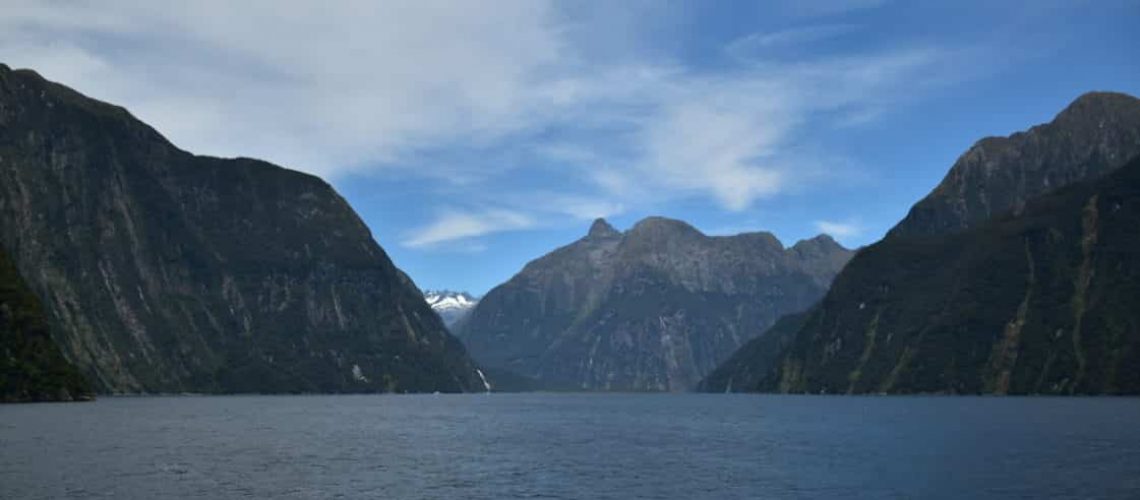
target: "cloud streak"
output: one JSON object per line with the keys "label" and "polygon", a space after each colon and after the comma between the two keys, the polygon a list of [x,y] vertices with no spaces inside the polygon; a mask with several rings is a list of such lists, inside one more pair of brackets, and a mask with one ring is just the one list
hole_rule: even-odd
{"label": "cloud streak", "polygon": [[492,10],[474,4],[431,1],[417,2],[338,2],[326,5],[270,1],[230,2],[211,0],[162,5],[144,1],[27,2],[12,0],[0,18],[0,56],[10,64],[31,67],[94,96],[124,104],[188,150],[223,156],[258,156],[317,174],[332,175],[381,163],[397,162],[423,148],[461,140],[468,142],[490,141],[541,120],[535,100],[542,100],[541,81],[546,67],[558,61],[563,51],[551,22],[550,4],[541,1],[503,0]]}
{"label": "cloud streak", "polygon": [[758,56],[764,51],[826,40],[854,32],[859,27],[849,24],[826,24],[800,27],[770,32],[754,33],[737,39],[729,43],[724,50],[736,57],[746,58]]}
{"label": "cloud streak", "polygon": [[806,62],[750,64],[727,75],[711,76],[691,73],[669,74],[667,78],[649,82],[632,94],[643,100],[638,109],[650,110],[630,119],[633,140],[605,156],[604,164],[597,165],[593,180],[616,196],[638,198],[651,191],[656,197],[708,195],[728,211],[748,210],[756,200],[783,192],[815,176],[809,174],[811,157],[798,148],[798,140],[808,126],[857,126],[875,120],[891,102],[923,89],[922,76],[935,83],[948,54],[932,47],[884,52],[856,57],[837,57]]}
{"label": "cloud streak", "polygon": [[525,214],[504,210],[493,209],[475,213],[452,211],[443,213],[434,221],[428,225],[412,232],[401,244],[410,248],[434,248],[443,243],[472,238],[500,232],[524,229],[535,225],[535,219]]}

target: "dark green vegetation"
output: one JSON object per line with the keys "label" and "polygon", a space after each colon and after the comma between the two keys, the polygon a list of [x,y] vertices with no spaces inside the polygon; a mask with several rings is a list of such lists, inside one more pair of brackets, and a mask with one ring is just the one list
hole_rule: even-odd
{"label": "dark green vegetation", "polygon": [[101,392],[345,392],[482,390],[482,384],[462,345],[448,333],[411,281],[394,266],[353,211],[330,186],[318,178],[251,159],[224,159],[196,156],[180,150],[121,108],[95,101],[25,70],[13,71],[0,64],[0,243],[45,308],[51,333],[61,351]]}
{"label": "dark green vegetation", "polygon": [[38,299],[26,286],[13,264],[4,252],[0,249],[0,402],[54,401],[89,400],[92,396],[90,386],[74,367],[64,359],[48,333],[46,317]]}
{"label": "dark green vegetation", "polygon": [[1135,161],[1117,173],[1099,181],[1077,185],[1030,202],[1022,214],[1003,217],[963,233],[893,240],[861,251],[801,332],[824,335],[800,335],[782,360],[778,385],[767,387],[794,392],[916,392],[1045,394],[1140,393],[1140,161]]}
{"label": "dark green vegetation", "polygon": [[[1088,94],[1061,113],[1054,122],[1005,139],[986,139],[966,153],[939,187],[882,241],[860,251],[835,281],[827,296],[802,319],[804,325],[792,334],[777,328],[744,348],[703,385],[706,390],[854,393],[1052,394],[1140,394],[1140,161],[1124,162],[1140,153],[1140,101],[1120,94]],[[975,215],[977,205],[1000,216]],[[788,344],[775,355],[767,348]]]}
{"label": "dark green vegetation", "polygon": [[761,333],[783,314],[805,309],[818,300],[852,253],[823,235],[786,248],[769,233],[752,233],[729,237],[708,237],[683,222],[654,217],[643,220],[623,234],[599,219],[586,237],[527,264],[521,272],[486,295],[456,331],[479,362],[489,367],[508,370],[535,381],[545,389],[668,391],[688,390],[743,343]]}

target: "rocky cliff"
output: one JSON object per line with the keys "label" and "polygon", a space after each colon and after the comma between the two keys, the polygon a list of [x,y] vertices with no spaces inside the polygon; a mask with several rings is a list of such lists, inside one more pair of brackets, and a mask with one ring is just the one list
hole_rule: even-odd
{"label": "rocky cliff", "polygon": [[[803,325],[791,333],[783,329],[745,348],[705,383],[704,389],[847,393],[908,393],[919,392],[1007,394],[1140,393],[1140,273],[1140,162],[1124,166],[1126,158],[1140,154],[1140,101],[1120,94],[1096,93],[1080,97],[1051,123],[1002,139],[984,139],[962,157],[939,187],[916,207],[884,240],[861,251],[840,274],[826,297],[802,319]],[[776,356],[759,345],[787,346]]]}
{"label": "rocky cliff", "polygon": [[92,397],[90,386],[74,366],[64,359],[48,332],[47,317],[37,297],[30,291],[5,253],[0,249],[0,402],[63,401],[86,400]]}
{"label": "rocky cliff", "polygon": [[1109,173],[1140,153],[1140,104],[1135,97],[1120,93],[1092,92],[1081,96],[1055,117],[1053,121],[1007,137],[990,137],[980,140],[957,160],[941,183],[926,197],[915,205],[904,219],[889,233],[893,236],[941,234],[961,230],[1011,210],[1020,210],[1028,200],[1074,182],[1096,178]]}
{"label": "rocky cliff", "polygon": [[476,359],[487,366],[509,370],[552,388],[603,390],[679,391],[689,389],[744,342],[761,333],[783,314],[805,309],[818,300],[851,253],[824,235],[786,248],[769,233],[752,233],[729,237],[708,237],[683,222],[652,216],[622,234],[601,219],[595,222],[585,237],[527,264],[519,274],[488,293],[466,319],[460,334]]}
{"label": "rocky cliff", "polygon": [[201,157],[180,150],[123,109],[88,98],[26,70],[12,70],[0,64],[0,242],[45,307],[53,338],[65,355],[103,392],[338,392],[479,390],[483,385],[459,341],[450,336],[411,281],[395,267],[354,212],[329,185],[317,178],[256,160]]}

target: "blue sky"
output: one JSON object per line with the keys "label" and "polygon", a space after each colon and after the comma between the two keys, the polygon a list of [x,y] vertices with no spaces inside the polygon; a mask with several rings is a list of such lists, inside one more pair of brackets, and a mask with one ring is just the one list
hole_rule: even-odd
{"label": "blue sky", "polygon": [[423,287],[463,289],[480,294],[516,273],[526,262],[583,235],[592,219],[603,215],[621,230],[650,214],[684,219],[710,235],[769,230],[787,244],[827,231],[849,247],[874,242],[939,181],[957,156],[983,135],[1005,135],[1048,120],[1072,99],[1088,90],[1116,90],[1140,95],[1140,65],[1135,54],[1140,2],[1067,2],[668,2],[644,1],[343,2],[324,6],[303,2],[189,2],[161,5],[140,1],[11,2],[0,17],[0,62],[33,69],[97,98],[123,105],[185,149],[202,154],[257,157],[324,177],[352,204],[396,263]]}

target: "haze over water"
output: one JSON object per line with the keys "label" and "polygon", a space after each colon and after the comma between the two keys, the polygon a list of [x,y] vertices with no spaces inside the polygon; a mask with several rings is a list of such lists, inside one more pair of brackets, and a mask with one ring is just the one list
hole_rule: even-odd
{"label": "haze over water", "polygon": [[1133,498],[1140,481],[1140,398],[813,397],[675,394],[496,394],[431,396],[273,396],[105,398],[91,404],[0,405],[0,498],[246,498],[621,498]]}

